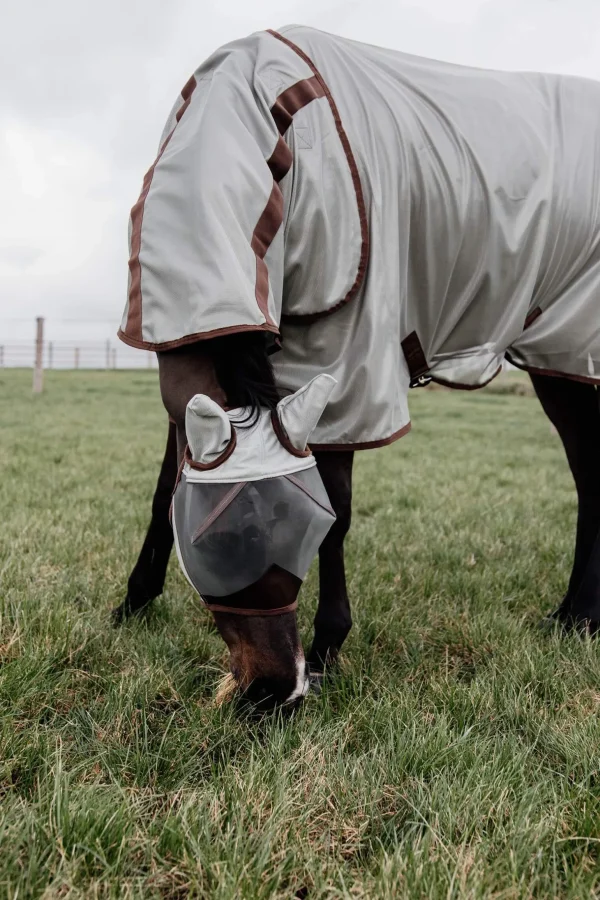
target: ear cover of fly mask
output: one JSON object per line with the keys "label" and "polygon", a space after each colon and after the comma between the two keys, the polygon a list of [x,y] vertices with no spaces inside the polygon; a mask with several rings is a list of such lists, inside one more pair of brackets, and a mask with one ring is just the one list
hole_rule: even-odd
{"label": "ear cover of fly mask", "polygon": [[301,452],[306,448],[310,436],[317,425],[333,391],[337,383],[333,377],[324,373],[318,375],[293,394],[280,401],[277,406],[277,414],[280,422],[292,445]]}
{"label": "ear cover of fly mask", "polygon": [[209,464],[215,461],[226,449],[231,439],[232,433],[232,427],[227,413],[215,402],[205,395],[197,394],[189,402],[186,409],[185,429],[192,458],[196,463]]}

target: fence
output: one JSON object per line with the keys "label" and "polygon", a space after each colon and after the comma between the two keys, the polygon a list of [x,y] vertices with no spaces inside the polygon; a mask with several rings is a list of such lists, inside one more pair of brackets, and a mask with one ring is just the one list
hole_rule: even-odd
{"label": "fence", "polygon": [[[65,341],[43,340],[42,345],[42,355],[41,364],[44,369],[102,369],[157,368],[156,355],[147,351],[142,351],[129,347],[118,340],[110,341],[81,341],[75,340]],[[36,360],[36,341],[14,341],[0,344],[0,368],[33,368]]]}
{"label": "fence", "polygon": [[[124,369],[157,368],[156,355],[152,352],[136,350],[115,339],[96,340],[84,339],[47,339],[45,332],[45,320],[39,316],[35,322],[32,339],[0,340],[0,368],[33,368],[33,392],[38,393],[43,390],[43,370],[62,369]],[[81,320],[81,329],[90,334],[91,321]],[[72,320],[64,320],[62,324],[63,333],[67,325],[77,327],[77,323]],[[52,323],[55,329],[61,326],[60,320]],[[23,320],[6,320],[13,323],[23,323]],[[114,323],[109,323],[112,331]],[[68,329],[73,333],[73,327]]]}
{"label": "fence", "polygon": [[32,339],[0,340],[0,368],[69,369],[102,369],[157,368],[156,354],[146,351],[142,351],[132,348],[115,338],[103,340],[77,339],[46,339],[44,335],[44,320],[38,320],[37,328],[32,328]]}

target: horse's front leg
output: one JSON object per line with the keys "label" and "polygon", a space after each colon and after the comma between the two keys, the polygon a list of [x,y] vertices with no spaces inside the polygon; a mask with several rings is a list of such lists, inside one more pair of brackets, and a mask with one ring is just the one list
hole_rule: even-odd
{"label": "horse's front leg", "polygon": [[351,523],[352,481],[353,451],[326,451],[315,453],[318,468],[337,519],[319,549],[319,603],[314,623],[315,631],[313,643],[308,658],[312,672],[322,672],[325,666],[335,662],[339,651],[352,626],[350,607],[346,584],[344,557],[344,541]]}
{"label": "horse's front leg", "polygon": [[179,464],[185,444],[185,411],[187,403],[195,393],[205,393],[220,403],[224,403],[224,394],[219,385],[211,357],[206,353],[203,346],[197,344],[158,354],[161,396],[170,418],[166,449],[153,500],[151,522],[139,556],[128,580],[128,591],[125,599],[112,613],[115,624],[147,608],[153,599],[162,593],[169,559],[173,544],[173,534],[168,515]]}
{"label": "horse's front leg", "polygon": [[119,624],[125,619],[144,610],[163,590],[167,568],[173,544],[173,534],[169,518],[169,509],[178,467],[176,428],[174,422],[169,422],[169,427],[166,448],[152,503],[152,518],[140,554],[129,578],[126,598],[112,613],[115,624]]}

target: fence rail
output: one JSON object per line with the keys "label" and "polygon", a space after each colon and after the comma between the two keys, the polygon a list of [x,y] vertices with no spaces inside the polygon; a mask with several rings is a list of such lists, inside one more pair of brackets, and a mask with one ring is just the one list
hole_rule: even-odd
{"label": "fence rail", "polygon": [[[109,341],[41,340],[41,365],[43,369],[106,369],[157,368],[156,355],[151,352],[138,350],[130,347],[117,340]],[[0,368],[7,367],[34,368],[36,363],[36,340],[0,343]]]}

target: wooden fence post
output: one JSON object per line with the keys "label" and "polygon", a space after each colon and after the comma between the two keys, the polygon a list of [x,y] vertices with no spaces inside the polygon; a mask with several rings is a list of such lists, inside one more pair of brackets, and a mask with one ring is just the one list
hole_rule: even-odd
{"label": "wooden fence post", "polygon": [[77,369],[79,368],[79,348],[75,348],[74,353],[74,368]]}
{"label": "wooden fence post", "polygon": [[106,343],[105,364],[105,369],[110,369],[111,349],[110,339],[107,339]]}
{"label": "wooden fence post", "polygon": [[43,347],[44,317],[36,317],[36,330],[35,353],[33,379],[33,393],[41,393],[43,389]]}
{"label": "wooden fence post", "polygon": [[0,368],[4,367],[4,346],[0,344]]}

